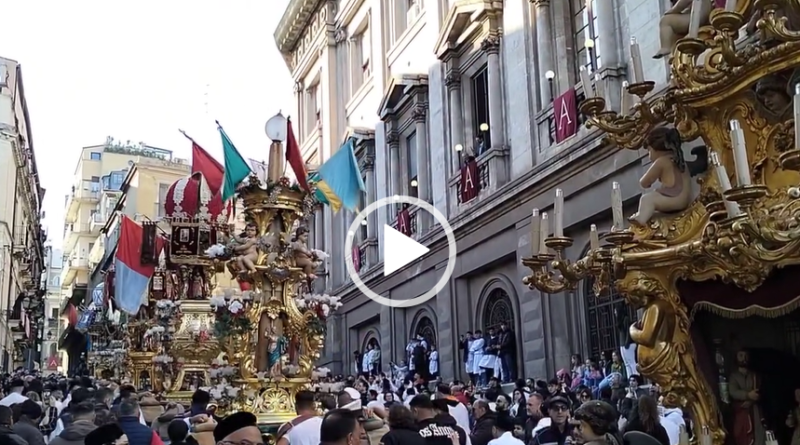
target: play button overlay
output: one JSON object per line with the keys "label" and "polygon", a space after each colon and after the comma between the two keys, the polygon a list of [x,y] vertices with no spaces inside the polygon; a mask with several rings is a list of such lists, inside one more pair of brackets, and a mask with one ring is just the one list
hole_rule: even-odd
{"label": "play button overlay", "polygon": [[[452,229],[444,215],[432,205],[415,197],[394,195],[396,196],[381,199],[369,205],[355,217],[347,233],[345,248],[345,256],[347,272],[359,290],[371,299],[382,305],[399,308],[413,307],[426,302],[441,292],[448,283],[454,270],[457,256],[456,244]],[[423,294],[414,298],[394,299],[382,296],[368,288],[364,283],[355,268],[352,255],[354,238],[359,229],[371,213],[386,206],[393,206],[399,203],[407,204],[412,208],[416,207],[418,212],[425,212],[430,213],[437,224],[442,228],[447,239],[448,249],[448,256],[446,268],[434,287]],[[383,276],[387,277],[414,263],[422,260],[429,253],[430,249],[391,226],[385,224],[382,229],[383,265]],[[431,264],[430,269],[435,267]]]}
{"label": "play button overlay", "polygon": [[393,254],[385,257],[383,271],[384,276],[388,276],[412,262],[428,253],[431,250],[390,226],[384,225],[383,243],[385,251],[393,252]]}

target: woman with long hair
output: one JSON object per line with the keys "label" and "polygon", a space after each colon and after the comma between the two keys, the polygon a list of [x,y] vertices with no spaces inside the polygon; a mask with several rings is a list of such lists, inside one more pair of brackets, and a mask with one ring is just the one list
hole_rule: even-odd
{"label": "woman with long hair", "polygon": [[419,433],[419,429],[409,408],[403,405],[398,404],[392,406],[389,410],[387,421],[390,430],[380,439],[380,443],[386,445],[424,445],[425,441]]}
{"label": "woman with long hair", "polygon": [[661,424],[656,400],[652,397],[648,395],[643,395],[639,397],[637,405],[632,411],[624,432],[637,431],[650,435],[655,438],[663,445],[670,445],[670,440],[666,430]]}

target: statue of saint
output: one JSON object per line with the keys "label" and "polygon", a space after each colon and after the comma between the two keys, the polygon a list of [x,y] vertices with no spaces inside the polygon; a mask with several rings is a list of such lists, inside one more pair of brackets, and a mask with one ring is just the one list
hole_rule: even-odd
{"label": "statue of saint", "polygon": [[282,358],[288,348],[287,339],[283,334],[278,332],[273,323],[269,330],[265,334],[267,338],[268,366],[269,375],[272,377],[282,377]]}
{"label": "statue of saint", "polygon": [[203,277],[202,271],[198,268],[196,268],[193,273],[192,278],[189,299],[199,300],[204,299],[205,295],[205,281]]}
{"label": "statue of saint", "polygon": [[757,375],[749,369],[749,355],[747,351],[741,350],[736,353],[736,368],[731,374],[728,381],[728,389],[730,397],[733,401],[734,417],[732,436],[736,445],[764,445],[766,441],[766,433],[762,423],[761,412],[758,405],[760,399],[759,388],[760,383]]}
{"label": "statue of saint", "polygon": [[691,177],[706,171],[708,164],[708,152],[706,147],[696,147],[691,152],[697,156],[696,160],[689,162],[685,161],[682,149],[682,144],[679,132],[675,129],[660,127],[651,131],[645,142],[652,163],[650,167],[640,180],[640,186],[646,190],[658,182],[659,186],[654,190],[643,193],[640,199],[638,211],[629,218],[631,222],[645,226],[656,212],[678,212],[687,209],[692,200]]}

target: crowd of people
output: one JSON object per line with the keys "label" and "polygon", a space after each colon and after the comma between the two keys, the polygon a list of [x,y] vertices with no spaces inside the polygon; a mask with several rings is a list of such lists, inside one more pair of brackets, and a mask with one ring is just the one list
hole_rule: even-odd
{"label": "crowd of people", "polygon": [[[688,444],[690,429],[680,409],[660,406],[658,386],[644,385],[641,377],[631,372],[616,353],[597,361],[572,358],[572,367],[560,371],[551,379],[516,380],[504,385],[502,379],[514,375],[501,364],[504,344],[501,331],[489,333],[489,345],[483,341],[483,355],[478,359],[472,346],[486,339],[479,333],[463,339],[467,341],[465,367],[470,379],[443,383],[431,361],[418,360],[423,351],[428,360],[436,348],[417,337],[409,344],[410,366],[397,372],[381,373],[371,367],[349,376],[328,376],[296,395],[297,417],[279,428],[275,441],[276,445],[564,445],[568,444],[621,445],[630,433],[640,440],[626,443],[657,445]],[[256,418],[246,412],[217,417],[216,404],[207,391],[196,390],[188,407],[158,400],[154,394],[111,380],[18,373],[3,378],[0,396],[0,445],[187,445],[261,445],[267,443],[256,426]],[[479,366],[488,348],[498,351],[491,368]],[[481,373],[473,372],[476,360]],[[373,363],[359,356],[361,364]]]}

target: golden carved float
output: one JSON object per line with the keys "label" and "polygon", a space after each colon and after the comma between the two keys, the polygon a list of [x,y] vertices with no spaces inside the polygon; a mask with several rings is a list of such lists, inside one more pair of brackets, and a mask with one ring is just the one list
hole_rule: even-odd
{"label": "golden carved float", "polygon": [[[218,406],[218,413],[244,410],[255,413],[262,425],[274,427],[295,417],[294,398],[297,392],[309,386],[315,361],[319,358],[323,343],[327,316],[340,305],[337,298],[313,293],[316,274],[326,254],[308,246],[308,230],[305,223],[318,205],[312,190],[303,190],[283,175],[284,152],[280,141],[270,147],[269,176],[263,180],[253,175],[237,187],[237,201],[243,205],[244,226],[231,225],[231,206],[221,203],[221,184],[211,184],[206,178],[222,177],[221,172],[200,170],[170,186],[165,202],[167,255],[157,260],[159,264],[150,286],[149,302],[126,326],[130,380],[141,389],[152,389],[168,400],[188,404],[195,389],[207,389]],[[154,246],[147,247],[148,231],[156,231],[154,225],[146,225],[142,251],[157,251]],[[218,168],[214,162],[198,162],[208,169]]]}
{"label": "golden carved float", "polygon": [[[726,308],[726,298],[705,305],[736,319],[754,314],[775,319],[798,307],[796,288],[788,301],[771,307],[763,301],[766,285],[779,279],[780,270],[800,265],[800,144],[796,139],[796,117],[800,117],[800,87],[795,93],[800,71],[800,3],[796,0],[738,0],[735,10],[714,9],[700,31],[678,40],[670,58],[672,80],[665,90],[654,95],[655,83],[641,80],[627,87],[630,95],[640,98],[629,111],[609,111],[603,97],[590,97],[579,107],[588,119],[587,125],[605,131],[607,140],[623,149],[651,148],[651,156],[660,149],[652,144],[654,132],[674,127],[684,144],[701,138],[709,155],[708,170],[691,183],[698,190],[690,204],[677,211],[657,213],[644,224],[632,224],[627,228],[617,220],[602,246],[593,232],[593,246],[584,258],[572,262],[563,255],[573,239],[542,233],[540,253],[522,261],[532,271],[523,283],[549,294],[574,289],[581,280],[591,278],[597,290],[616,288],[632,306],[643,309],[643,318],[630,327],[631,338],[638,346],[638,371],[661,387],[665,405],[685,407],[693,418],[697,436],[708,434],[717,445],[725,442],[726,432],[722,419],[738,405],[729,405],[726,383],[702,372],[692,334],[694,313],[698,308],[692,285],[718,286],[741,293],[747,301],[734,308]],[[749,21],[758,32],[741,32]],[[683,158],[674,165],[682,172]],[[726,172],[736,171],[733,182]]]}

